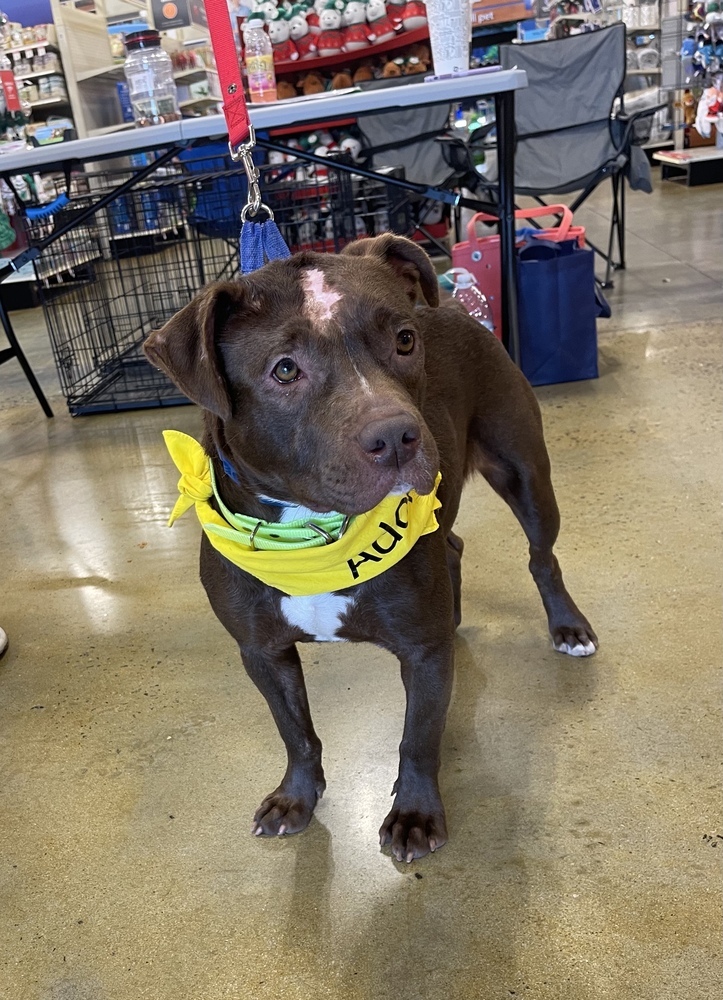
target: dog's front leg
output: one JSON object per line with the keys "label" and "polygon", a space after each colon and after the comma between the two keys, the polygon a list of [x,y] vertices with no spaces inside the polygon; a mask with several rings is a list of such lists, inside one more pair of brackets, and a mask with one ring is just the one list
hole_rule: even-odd
{"label": "dog's front leg", "polygon": [[396,860],[409,862],[441,847],[448,839],[445,814],[438,786],[441,740],[451,692],[453,672],[453,635],[434,643],[410,642],[409,648],[400,654],[401,670],[407,698],[404,732],[400,748],[399,774],[393,790],[395,797],[393,807],[379,830],[381,846],[389,845]]}
{"label": "dog's front leg", "polygon": [[321,744],[312,723],[300,659],[295,645],[283,650],[267,650],[241,645],[241,654],[244,665],[249,675],[266,699],[286,748],[288,761],[286,772],[278,788],[265,797],[254,816],[252,832],[257,835],[273,836],[300,832],[308,825],[317,802],[326,787],[321,760]]}

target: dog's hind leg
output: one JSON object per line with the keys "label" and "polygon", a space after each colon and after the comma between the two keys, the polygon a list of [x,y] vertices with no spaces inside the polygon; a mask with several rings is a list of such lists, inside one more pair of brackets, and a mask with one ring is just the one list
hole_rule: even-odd
{"label": "dog's hind leg", "polygon": [[539,408],[531,389],[520,377],[511,379],[506,406],[480,415],[472,422],[469,435],[471,464],[481,472],[496,492],[506,501],[521,524],[528,538],[530,555],[529,568],[538,588],[547,614],[549,627],[555,650],[575,656],[586,656],[595,653],[598,642],[594,631],[567,591],[553,547],[558,536],[560,516],[551,480],[549,460],[544,440]]}

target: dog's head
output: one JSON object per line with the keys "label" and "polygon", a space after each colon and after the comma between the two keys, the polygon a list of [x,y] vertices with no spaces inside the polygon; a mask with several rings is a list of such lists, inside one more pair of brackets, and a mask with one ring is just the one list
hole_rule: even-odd
{"label": "dog's head", "polygon": [[207,427],[254,491],[316,510],[357,514],[373,508],[385,495],[413,488],[424,495],[432,490],[439,460],[436,445],[420,413],[425,387],[424,349],[417,305],[438,306],[437,278],[427,255],[410,240],[388,234],[350,244],[340,256],[304,252],[284,261],[274,261],[237,281],[210,285],[145,343],[146,354],[187,396],[207,411]]}

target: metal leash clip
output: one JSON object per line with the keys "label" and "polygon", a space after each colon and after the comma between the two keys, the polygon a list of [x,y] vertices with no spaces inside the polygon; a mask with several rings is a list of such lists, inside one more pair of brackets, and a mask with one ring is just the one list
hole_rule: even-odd
{"label": "metal leash clip", "polygon": [[273,220],[274,216],[270,207],[263,203],[259,184],[260,174],[258,168],[253,160],[253,151],[256,144],[254,127],[250,123],[248,140],[235,149],[229,141],[229,149],[232,160],[236,162],[240,161],[246,174],[248,182],[247,202],[241,213],[241,223],[246,222],[247,218],[257,216],[262,209],[267,212],[269,219]]}

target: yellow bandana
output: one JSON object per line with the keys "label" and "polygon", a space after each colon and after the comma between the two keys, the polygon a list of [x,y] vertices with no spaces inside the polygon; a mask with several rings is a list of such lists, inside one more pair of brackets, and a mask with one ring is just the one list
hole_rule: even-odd
{"label": "yellow bandana", "polygon": [[214,494],[213,469],[206,453],[196,440],[178,431],[164,431],[164,438],[172,458],[181,474],[178,486],[180,494],[170,517],[169,526],[194,504],[200,522],[212,546],[231,562],[271,586],[290,596],[306,596],[348,588],[377,576],[402,559],[421,536],[438,529],[435,511],[442,506],[436,495],[442,475],[437,475],[434,490],[425,497],[412,490],[403,495],[386,497],[373,510],[353,517],[341,537],[327,544],[316,530],[303,530],[307,523],[295,522],[297,539],[292,547],[274,545],[273,534],[293,526],[275,524],[232,514],[224,508],[225,518],[216,512],[208,501]]}

